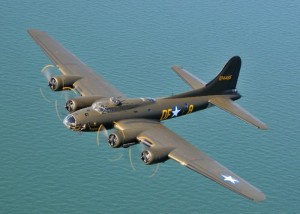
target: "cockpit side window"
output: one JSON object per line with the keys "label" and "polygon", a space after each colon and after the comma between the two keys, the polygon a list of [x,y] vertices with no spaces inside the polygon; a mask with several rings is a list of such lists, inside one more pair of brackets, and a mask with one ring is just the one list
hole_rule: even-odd
{"label": "cockpit side window", "polygon": [[145,98],[140,98],[141,100],[145,102],[145,101],[152,102],[156,102],[156,99],[155,98],[147,97]]}
{"label": "cockpit side window", "polygon": [[156,102],[156,99],[155,98],[147,97],[146,99],[151,102]]}

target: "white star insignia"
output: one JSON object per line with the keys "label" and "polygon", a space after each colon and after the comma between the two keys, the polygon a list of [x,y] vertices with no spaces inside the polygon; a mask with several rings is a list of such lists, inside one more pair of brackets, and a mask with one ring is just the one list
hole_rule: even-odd
{"label": "white star insignia", "polygon": [[240,182],[231,176],[222,175],[224,181],[228,181],[232,183],[233,184],[239,183]]}
{"label": "white star insignia", "polygon": [[173,116],[172,114],[172,117],[177,117],[179,112],[182,110],[177,108],[179,107],[176,106],[174,110],[172,112]]}

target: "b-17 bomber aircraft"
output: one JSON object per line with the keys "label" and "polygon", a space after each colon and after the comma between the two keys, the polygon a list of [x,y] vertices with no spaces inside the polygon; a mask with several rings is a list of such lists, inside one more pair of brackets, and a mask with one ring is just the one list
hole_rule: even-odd
{"label": "b-17 bomber aircraft", "polygon": [[218,107],[257,127],[261,129],[267,129],[266,125],[245,110],[234,101],[241,97],[236,88],[238,78],[241,66],[241,59],[237,56],[232,57],[217,76],[207,84],[179,66],[173,66],[172,69],[192,88],[190,91],[162,98],[128,98],[107,82],[101,77],[97,75],[74,55],[66,49],[58,42],[44,32],[30,28],[28,32],[33,39],[48,56],[61,73],[61,75],[50,77],[49,86],[53,91],[60,91],[70,89],[74,90],[81,95],[66,101],[66,109],[71,113],[62,121],[69,130],[84,132],[97,131],[102,127],[114,130],[107,139],[110,146],[114,148],[121,147],[125,148],[138,144],[143,144],[144,148],[141,154],[141,160],[147,165],[160,163],[172,159],[184,166],[201,174],[231,190],[249,199],[256,201],[261,201],[265,199],[264,193],[195,147],[160,123],[162,121],[193,113],[214,106]]}

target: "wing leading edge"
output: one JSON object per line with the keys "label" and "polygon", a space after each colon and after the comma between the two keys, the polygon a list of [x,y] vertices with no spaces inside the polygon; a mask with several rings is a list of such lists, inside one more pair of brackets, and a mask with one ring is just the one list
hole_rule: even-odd
{"label": "wing leading edge", "polygon": [[95,72],[69,51],[65,48],[58,42],[44,32],[37,30],[33,29],[29,29],[28,32],[33,39],[41,48],[50,59],[59,69],[63,75],[80,76],[78,77],[83,77],[74,83],[74,87],[79,91],[81,95],[85,96],[92,95],[97,95],[103,97],[125,97],[116,88],[109,84],[100,76],[95,74]]}
{"label": "wing leading edge", "polygon": [[154,150],[168,151],[168,157],[176,161],[182,165],[196,172],[205,176],[227,188],[249,199],[256,201],[261,201],[265,199],[264,193],[219,163],[208,156],[203,152],[197,149],[182,138],[158,122],[140,119],[142,120],[127,120],[118,122],[118,128],[123,130],[139,128],[139,129],[143,130],[137,137],[138,140],[145,143],[149,147]]}

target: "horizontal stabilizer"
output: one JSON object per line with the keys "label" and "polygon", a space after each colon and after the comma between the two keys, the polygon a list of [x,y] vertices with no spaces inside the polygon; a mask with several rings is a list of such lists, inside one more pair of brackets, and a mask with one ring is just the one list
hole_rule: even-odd
{"label": "horizontal stabilizer", "polygon": [[256,118],[244,109],[239,105],[231,100],[227,98],[216,97],[211,99],[210,98],[209,102],[218,107],[230,113],[247,122],[259,128],[265,130],[269,128],[263,123],[263,122]]}
{"label": "horizontal stabilizer", "polygon": [[175,71],[178,76],[194,89],[198,89],[204,87],[206,83],[189,72],[184,69],[183,69],[178,66],[172,66],[172,70]]}

